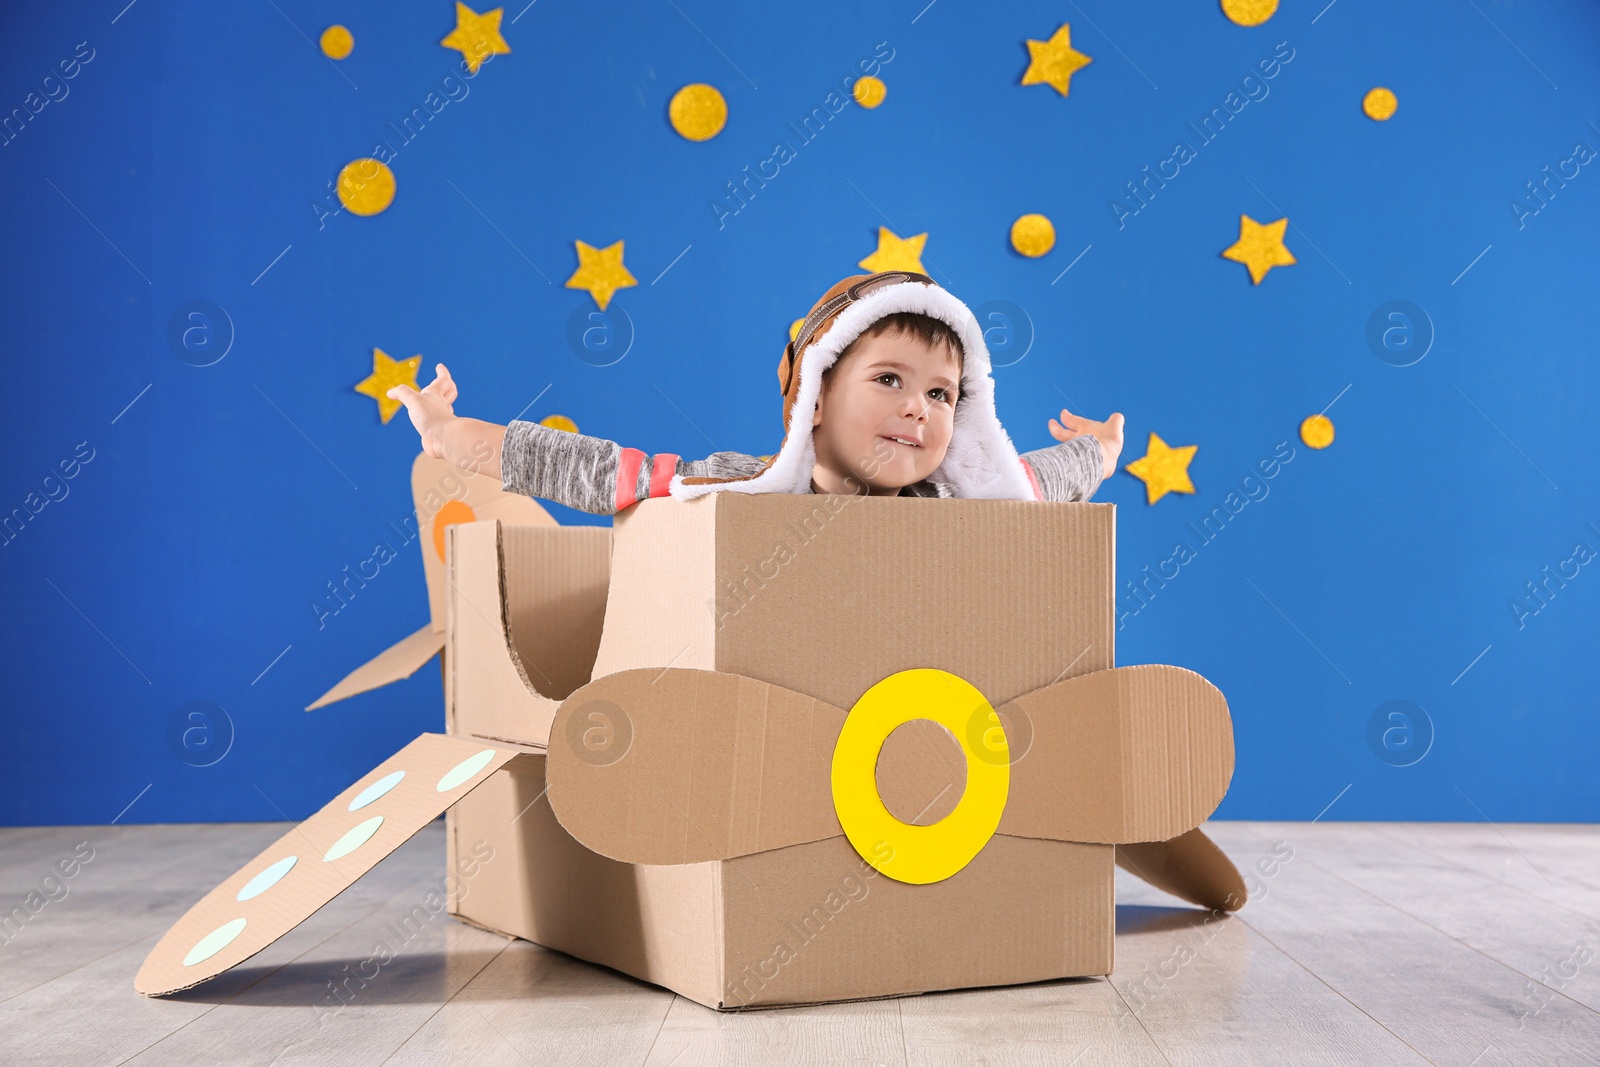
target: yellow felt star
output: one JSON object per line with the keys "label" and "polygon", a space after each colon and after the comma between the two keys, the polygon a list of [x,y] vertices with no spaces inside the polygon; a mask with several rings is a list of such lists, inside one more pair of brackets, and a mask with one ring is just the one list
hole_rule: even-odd
{"label": "yellow felt star", "polygon": [[1124,469],[1145,482],[1147,490],[1147,504],[1153,504],[1168,492],[1176,491],[1193,494],[1195,490],[1188,475],[1188,466],[1197,451],[1197,444],[1172,449],[1155,433],[1151,431],[1146,455],[1126,465]]}
{"label": "yellow felt star", "polygon": [[1071,75],[1091,62],[1092,58],[1070,47],[1070,24],[1063,23],[1048,41],[1026,40],[1030,56],[1030,64],[1021,81],[1021,85],[1048,84],[1064,96],[1069,95],[1069,84]]}
{"label": "yellow felt star", "polygon": [[386,424],[401,406],[401,402],[384,395],[395,385],[404,384],[416,388],[416,378],[422,357],[418,355],[402,361],[394,360],[376,346],[373,350],[373,372],[354,387],[356,391],[374,398],[378,403],[382,423]]}
{"label": "yellow felt star", "polygon": [[638,285],[636,280],[623,264],[624,242],[620,240],[605,249],[597,249],[578,239],[575,243],[580,263],[579,267],[565,283],[565,287],[590,291],[600,310],[604,311],[617,289]]}
{"label": "yellow felt star", "polygon": [[1240,216],[1240,235],[1237,242],[1221,253],[1223,257],[1247,265],[1253,284],[1258,284],[1272,267],[1295,264],[1297,259],[1285,248],[1283,241],[1288,220],[1284,218],[1265,225],[1259,224],[1245,214]]}
{"label": "yellow felt star", "polygon": [[859,266],[875,273],[890,270],[903,270],[926,274],[920,258],[928,235],[924,233],[903,239],[885,227],[879,227],[878,248],[867,257],[859,262]]}
{"label": "yellow felt star", "polygon": [[455,28],[439,42],[442,46],[460,51],[472,73],[476,74],[484,61],[492,54],[509,54],[511,50],[499,32],[504,8],[498,8],[479,15],[458,0],[455,6],[457,21]]}

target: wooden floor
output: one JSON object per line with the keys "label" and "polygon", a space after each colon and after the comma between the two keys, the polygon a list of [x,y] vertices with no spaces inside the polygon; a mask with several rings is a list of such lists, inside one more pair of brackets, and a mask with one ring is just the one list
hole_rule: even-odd
{"label": "wooden floor", "polygon": [[1217,923],[1118,870],[1116,972],[1112,977],[804,1008],[721,1014],[644,983],[521,941],[511,941],[441,916],[426,927],[366,1001],[325,1017],[317,1008],[344,966],[368,956],[382,925],[409,907],[443,875],[443,824],[436,822],[301,927],[233,972],[170,1000],[139,997],[130,984],[146,952],[191,903],[281,834],[285,824],[0,829],[0,914],[11,912],[83,840],[94,856],[54,897],[0,948],[0,1064],[472,1064],[1063,1063],[1240,1064],[1597,1064],[1600,1055],[1600,827],[1570,825],[1211,823],[1207,828],[1244,871],[1266,856],[1287,856],[1237,917]]}

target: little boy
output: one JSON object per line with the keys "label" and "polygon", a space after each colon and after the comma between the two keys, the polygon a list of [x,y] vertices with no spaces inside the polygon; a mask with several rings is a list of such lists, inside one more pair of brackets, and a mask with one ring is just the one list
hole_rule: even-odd
{"label": "little boy", "polygon": [[667,453],[648,454],[610,441],[518,420],[505,427],[453,415],[457,386],[442,363],[433,382],[421,391],[398,385],[386,394],[404,403],[428,455],[501,479],[503,488],[596,514],[614,514],[642,499],[665,496],[688,500],[714,491],[822,493],[1065,501],[1086,501],[1115,468],[1123,443],[1123,415],[1114,412],[1104,424],[1063,411],[1047,427],[1060,444],[1019,455],[996,417],[989,358],[980,326],[967,306],[923,274],[893,271],[843,279],[816,303],[778,364],[786,436],[776,454],[763,458],[737,452],[718,452],[698,461]]}

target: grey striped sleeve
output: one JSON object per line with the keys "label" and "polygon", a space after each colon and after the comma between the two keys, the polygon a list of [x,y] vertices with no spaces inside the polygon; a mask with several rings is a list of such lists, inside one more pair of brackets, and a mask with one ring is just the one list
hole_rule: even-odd
{"label": "grey striped sleeve", "polygon": [[1103,479],[1104,457],[1098,438],[1086,433],[1067,441],[1023,454],[1022,458],[1033,468],[1044,500],[1062,502],[1086,501],[1091,498]]}
{"label": "grey striped sleeve", "polygon": [[[615,515],[619,506],[618,482],[625,451],[635,452],[607,439],[551,428],[538,423],[518,420],[508,424],[501,453],[502,487],[505,491],[545,499],[592,514]],[[673,454],[660,454],[671,458],[675,473],[687,476],[737,477],[755,473],[764,465],[759,457],[725,450],[699,460],[685,460]],[[631,494],[622,493],[622,507],[649,497],[658,454],[642,454]],[[666,495],[665,484],[658,484],[656,496]]]}

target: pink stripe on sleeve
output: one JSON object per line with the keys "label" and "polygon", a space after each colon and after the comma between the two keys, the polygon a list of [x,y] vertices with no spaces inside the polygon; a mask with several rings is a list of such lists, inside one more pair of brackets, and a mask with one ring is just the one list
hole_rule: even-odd
{"label": "pink stripe on sleeve", "polygon": [[637,501],[637,479],[646,454],[637,449],[623,447],[619,458],[615,498],[615,511],[620,512]]}
{"label": "pink stripe on sleeve", "polygon": [[1032,467],[1025,458],[1019,457],[1031,485],[1035,500],[1043,500],[1044,498],[1038,480]]}
{"label": "pink stripe on sleeve", "polygon": [[654,455],[648,494],[651,498],[669,495],[670,482],[676,471],[679,456],[675,454],[663,453]]}

